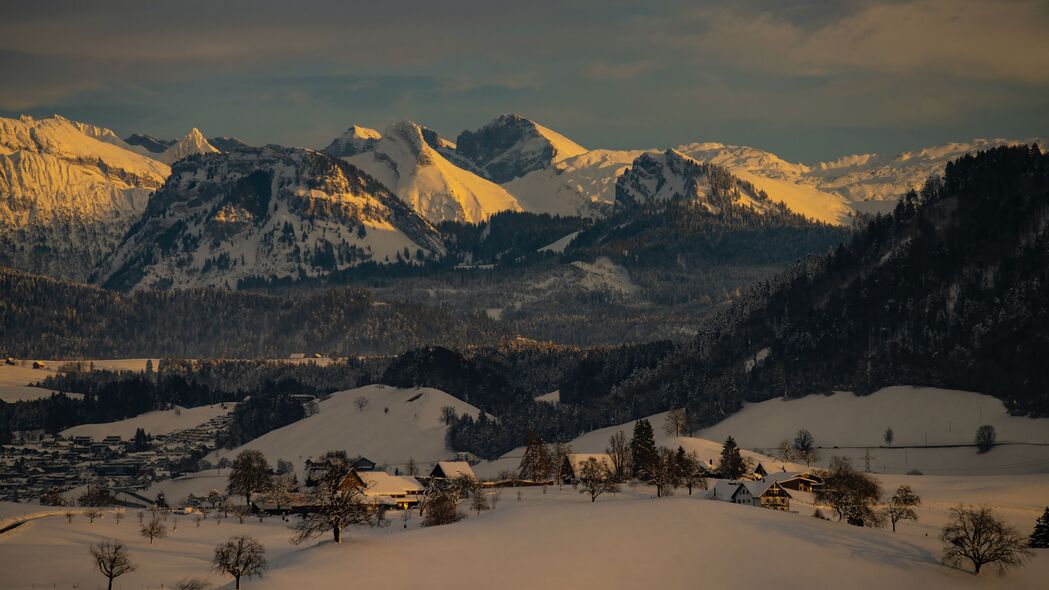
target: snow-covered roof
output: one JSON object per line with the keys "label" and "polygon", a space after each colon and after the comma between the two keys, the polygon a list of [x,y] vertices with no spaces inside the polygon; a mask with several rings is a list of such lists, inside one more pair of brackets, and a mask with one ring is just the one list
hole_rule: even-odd
{"label": "snow-covered roof", "polygon": [[437,463],[431,476],[437,476],[438,470],[445,477],[450,479],[462,475],[464,475],[473,479],[477,478],[468,462],[462,461],[443,461]]}
{"label": "snow-covered roof", "polygon": [[792,480],[797,478],[810,480],[811,482],[816,480],[812,477],[812,472],[804,471],[806,472],[775,472],[769,473],[762,478],[767,481],[782,482]]}
{"label": "snow-covered roof", "polygon": [[391,475],[381,471],[358,471],[357,474],[366,485],[364,492],[365,496],[387,496],[413,494],[421,492],[423,488],[415,478]]}

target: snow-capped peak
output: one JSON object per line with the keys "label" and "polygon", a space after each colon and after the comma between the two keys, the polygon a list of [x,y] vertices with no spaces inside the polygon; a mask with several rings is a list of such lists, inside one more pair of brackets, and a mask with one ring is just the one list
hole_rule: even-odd
{"label": "snow-capped peak", "polygon": [[382,136],[378,131],[355,124],[349,127],[343,134],[336,138],[326,147],[321,151],[331,156],[343,158],[355,155],[359,153],[372,150],[378,142]]}
{"label": "snow-capped peak", "polygon": [[428,142],[426,136],[430,132],[412,121],[402,121],[389,125],[372,151],[357,154],[346,159],[380,181],[432,223],[454,220],[476,223],[483,221],[495,213],[506,210],[521,210],[521,206],[513,196],[503,188],[452,163]]}
{"label": "snow-capped peak", "polygon": [[583,153],[589,150],[559,134],[520,115],[511,114],[499,116],[477,131],[464,131],[457,137],[455,153],[471,163],[487,178],[495,182],[504,183],[533,171],[546,168],[552,164]]}
{"label": "snow-capped peak", "polygon": [[188,134],[180,139],[173,145],[156,156],[158,160],[170,164],[190,156],[199,154],[216,153],[220,151],[210,144],[198,128],[194,127]]}

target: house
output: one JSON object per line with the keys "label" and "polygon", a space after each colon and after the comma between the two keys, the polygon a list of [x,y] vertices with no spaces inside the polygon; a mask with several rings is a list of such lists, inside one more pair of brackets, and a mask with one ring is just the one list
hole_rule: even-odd
{"label": "house", "polygon": [[466,476],[474,480],[478,479],[474,473],[469,463],[462,461],[446,461],[437,463],[431,472],[429,477],[440,479],[449,479],[461,476]]}
{"label": "house", "polygon": [[46,368],[46,364],[42,361],[34,361],[32,367],[34,369],[42,369]]}
{"label": "house", "polygon": [[400,476],[392,475],[382,471],[352,471],[348,477],[350,481],[359,486],[365,499],[373,503],[393,506],[400,509],[408,509],[418,505],[424,491],[423,486],[413,477]]}
{"label": "house", "polygon": [[778,483],[781,487],[785,489],[812,493],[823,484],[823,480],[820,475],[812,471],[806,471],[802,472],[784,472],[768,474],[763,479],[767,481],[772,481]]}
{"label": "house", "polygon": [[582,473],[583,466],[588,460],[593,459],[608,470],[610,473],[614,473],[615,469],[611,456],[603,453],[597,454],[570,453],[565,456],[557,476],[563,483],[574,484],[580,480]]}
{"label": "house", "polygon": [[759,464],[754,468],[753,473],[755,475],[759,478],[763,478],[768,475],[767,471],[761,463],[757,463]]}
{"label": "house", "polygon": [[789,510],[791,495],[775,481],[735,481],[721,480],[716,482],[710,496],[711,499],[730,502],[737,504],[780,510]]}
{"label": "house", "polygon": [[355,457],[349,461],[349,466],[353,469],[359,471],[374,471],[376,468],[376,463],[362,456]]}

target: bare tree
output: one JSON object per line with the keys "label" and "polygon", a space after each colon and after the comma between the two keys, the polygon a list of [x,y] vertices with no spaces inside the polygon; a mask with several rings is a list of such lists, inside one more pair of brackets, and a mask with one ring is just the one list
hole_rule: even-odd
{"label": "bare tree", "polygon": [[807,466],[811,466],[818,458],[818,452],[815,447],[815,441],[813,436],[806,428],[798,431],[792,443],[792,447],[797,458],[804,462]]}
{"label": "bare tree", "polygon": [[471,504],[471,509],[475,511],[479,515],[481,511],[489,510],[491,507],[484,492],[480,490],[478,490],[473,493]]}
{"label": "bare tree", "polygon": [[881,496],[881,486],[878,480],[868,474],[860,472],[853,467],[848,459],[834,456],[829,470],[822,473],[824,484],[815,490],[815,502],[829,506],[835,510],[839,521],[844,519],[851,524],[877,526],[882,522],[881,514],[874,509]]}
{"label": "bare tree", "polygon": [[618,485],[615,481],[614,471],[607,465],[592,457],[584,461],[579,471],[580,493],[588,493],[594,503],[597,497],[606,492],[613,493],[618,491]]}
{"label": "bare tree", "polygon": [[442,480],[432,480],[420,505],[420,509],[423,516],[422,526],[436,526],[454,523],[461,519],[463,515],[459,512],[458,507],[459,496],[450,483]]}
{"label": "bare tree", "polygon": [[227,489],[229,494],[239,495],[245,497],[245,503],[250,505],[252,495],[257,492],[261,492],[269,487],[271,476],[270,467],[264,455],[259,450],[243,450],[232,462]]}
{"label": "bare tree", "polygon": [[609,445],[606,449],[606,453],[610,456],[613,466],[614,478],[616,482],[622,482],[625,476],[630,470],[630,446],[628,438],[621,429],[611,436],[609,441]]}
{"label": "bare tree", "polygon": [[678,464],[678,468],[680,472],[682,485],[687,488],[689,495],[692,495],[693,489],[697,488],[703,490],[708,489],[708,484],[702,464],[693,451],[682,457],[677,458]]}
{"label": "bare tree", "polygon": [[975,444],[977,445],[979,453],[985,453],[991,450],[996,443],[996,429],[991,425],[982,425],[977,430],[975,438]]}
{"label": "bare tree", "polygon": [[184,578],[177,583],[175,587],[176,590],[209,590],[212,586],[210,582],[196,578]]}
{"label": "bare tree", "polygon": [[665,447],[660,447],[657,453],[657,457],[650,467],[649,472],[651,483],[657,487],[657,497],[669,496],[673,495],[673,490],[680,486],[682,481],[681,474],[679,469],[674,451]]}
{"label": "bare tree", "polygon": [[549,475],[549,471],[551,462],[547,448],[542,439],[533,432],[529,434],[527,446],[518,470],[522,478],[537,482],[543,482]]}
{"label": "bare tree", "polygon": [[89,523],[93,524],[96,519],[100,518],[104,514],[100,510],[91,508],[83,511],[83,515],[89,519]]}
{"label": "bare tree", "polygon": [[125,514],[123,510],[116,510],[113,516],[115,522],[119,525],[120,521],[124,519],[125,518]]}
{"label": "bare tree", "polygon": [[885,430],[884,436],[884,441],[887,446],[892,446],[894,439],[894,434],[893,429],[890,427]]}
{"label": "bare tree", "polygon": [[408,463],[406,465],[405,471],[406,475],[411,476],[415,476],[419,475],[419,468],[413,457],[409,457]]}
{"label": "bare tree", "polygon": [[984,565],[993,564],[1001,575],[1009,569],[1024,565],[1033,555],[1026,547],[1026,541],[1016,530],[999,519],[989,507],[969,507],[959,506],[951,509],[952,519],[943,529],[939,538],[944,542],[943,561],[946,566],[959,567],[967,561],[973,565],[975,574],[979,575]]}
{"label": "bare tree", "polygon": [[775,456],[782,461],[788,463],[793,463],[796,459],[796,455],[791,442],[787,440],[783,440],[779,444],[775,452]]}
{"label": "bare tree", "polygon": [[140,532],[142,536],[148,538],[152,545],[154,538],[164,538],[167,534],[167,529],[161,520],[154,516],[150,521],[150,522],[143,525]]}
{"label": "bare tree", "polygon": [[560,473],[565,459],[572,451],[570,445],[560,442],[556,442],[551,445],[548,452],[551,463],[550,473],[555,477],[560,487],[563,483]]}
{"label": "bare tree", "polygon": [[681,408],[669,410],[664,422],[664,431],[668,436],[681,437],[687,432],[688,422],[686,411]]}
{"label": "bare tree", "polygon": [[314,508],[303,517],[296,527],[296,533],[291,542],[300,544],[327,531],[332,531],[334,543],[342,543],[342,530],[351,525],[367,523],[369,514],[367,506],[362,502],[363,492],[361,488],[344,480],[350,472],[349,464],[339,458],[332,458],[329,462],[329,467],[318,482],[309,502]]}
{"label": "bare tree", "polygon": [[253,538],[245,536],[234,536],[227,541],[216,546],[212,564],[215,570],[227,573],[235,578],[235,588],[239,590],[242,577],[262,576],[268,566],[265,554],[265,548]]}
{"label": "bare tree", "polygon": [[64,514],[67,520],[67,524],[71,524],[74,517],[75,517],[75,513],[71,511],[66,511]]}
{"label": "bare tree", "polygon": [[355,407],[361,412],[370,404],[369,399],[363,396],[358,396],[360,397],[355,398],[353,402]]}
{"label": "bare tree", "polygon": [[491,493],[490,492],[488,499],[491,509],[495,510],[499,501],[501,498],[501,492],[497,490]]}
{"label": "bare tree", "polygon": [[284,506],[289,505],[293,498],[293,491],[296,487],[294,476],[290,474],[286,473],[272,478],[267,494],[270,501],[274,503],[279,511]]}
{"label": "bare tree", "polygon": [[104,540],[90,547],[90,552],[99,572],[107,578],[109,590],[113,588],[113,580],[125,574],[132,572],[137,569],[137,565],[132,563],[124,546],[117,540],[108,541]]}
{"label": "bare tree", "polygon": [[885,515],[891,523],[893,532],[895,532],[897,522],[904,520],[918,521],[917,513],[913,508],[921,504],[921,500],[919,496],[913,492],[910,486],[902,485],[889,500],[885,509]]}

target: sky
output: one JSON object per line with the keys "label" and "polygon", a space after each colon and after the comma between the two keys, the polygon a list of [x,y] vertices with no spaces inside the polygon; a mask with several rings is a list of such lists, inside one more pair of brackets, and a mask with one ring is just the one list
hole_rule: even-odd
{"label": "sky", "polygon": [[762,147],[794,161],[811,162],[853,153],[892,152],[980,137],[1049,137],[1049,0],[754,1],[744,2],[662,1],[342,0],[282,2],[254,0],[152,2],[39,0],[3,3],[0,15],[0,116],[59,114],[114,129],[123,136],[137,131],[172,138],[198,126],[207,136],[232,135],[254,144],[274,143],[321,148],[353,123],[381,129],[398,120],[409,118],[452,138],[503,113],[521,113],[591,148],[659,148],[702,140]]}

